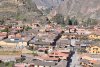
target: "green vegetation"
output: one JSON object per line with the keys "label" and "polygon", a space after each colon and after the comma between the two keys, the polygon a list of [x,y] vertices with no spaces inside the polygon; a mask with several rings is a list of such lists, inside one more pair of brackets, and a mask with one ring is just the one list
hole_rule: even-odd
{"label": "green vegetation", "polygon": [[4,28],[6,29],[1,30],[1,32],[10,32],[8,28]]}
{"label": "green vegetation", "polygon": [[87,19],[82,21],[82,25],[87,26],[92,25],[96,25],[97,24],[97,20],[95,19],[89,18]]}
{"label": "green vegetation", "polygon": [[19,14],[21,13],[17,13],[16,17],[14,17],[18,20],[24,20],[26,18],[23,16]]}
{"label": "green vegetation", "polygon": [[39,55],[37,53],[37,51],[33,51],[33,55],[35,56]]}
{"label": "green vegetation", "polygon": [[3,25],[5,23],[3,19],[1,20],[0,21],[0,25]]}
{"label": "green vegetation", "polygon": [[32,28],[28,26],[24,29],[27,31],[31,29],[32,29]]}
{"label": "green vegetation", "polygon": [[78,25],[78,19],[77,21],[76,17],[69,18],[71,17],[67,16],[69,17],[65,17],[68,19],[64,20],[64,16],[60,14],[56,14],[58,15],[54,16],[52,20],[58,24],[61,24],[63,28],[64,27],[67,25]]}
{"label": "green vegetation", "polygon": [[25,59],[26,58],[22,57],[18,59],[16,59],[17,64],[18,63],[20,63],[24,61]]}
{"label": "green vegetation", "polygon": [[48,54],[48,50],[45,50],[45,54]]}
{"label": "green vegetation", "polygon": [[94,39],[94,41],[100,41],[100,39]]}
{"label": "green vegetation", "polygon": [[[64,20],[64,16],[60,14],[58,14],[52,18],[52,21],[56,22],[57,24],[61,24],[62,26],[62,27],[66,25],[78,25],[79,23],[78,19],[76,18],[78,17],[68,17],[70,16],[66,17],[65,16],[66,20]],[[96,25],[98,22],[98,20],[90,18],[86,18],[88,19],[84,19],[79,22],[83,22],[81,23],[83,26],[87,26],[85,27],[92,25]]]}
{"label": "green vegetation", "polygon": [[12,61],[8,62],[0,62],[0,67],[13,67],[14,63],[15,62]]}
{"label": "green vegetation", "polygon": [[86,53],[87,52],[85,48],[80,48],[76,51],[78,51],[78,53],[83,54],[81,53]]}
{"label": "green vegetation", "polygon": [[0,64],[0,67],[4,67],[5,65],[2,61]]}
{"label": "green vegetation", "polygon": [[15,62],[8,62],[4,63],[5,65],[5,67],[13,67],[14,63]]}
{"label": "green vegetation", "polygon": [[58,15],[54,16],[52,20],[58,24],[64,24],[64,16],[60,14],[56,14]]}
{"label": "green vegetation", "polygon": [[74,17],[73,18],[69,18],[68,21],[68,25],[77,25],[78,23],[77,19]]}
{"label": "green vegetation", "polygon": [[67,25],[65,24],[61,24],[62,27],[65,27]]}
{"label": "green vegetation", "polygon": [[83,36],[79,39],[84,40],[88,40],[88,36]]}

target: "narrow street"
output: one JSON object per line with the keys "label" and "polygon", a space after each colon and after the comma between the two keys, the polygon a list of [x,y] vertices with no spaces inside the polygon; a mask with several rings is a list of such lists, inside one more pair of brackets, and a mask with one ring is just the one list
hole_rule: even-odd
{"label": "narrow street", "polygon": [[67,66],[65,67],[82,67],[80,65],[79,56],[76,50],[75,52],[73,51],[70,55],[70,57],[68,59]]}
{"label": "narrow street", "polygon": [[70,65],[72,61],[71,57],[73,56],[74,52],[71,52],[71,53],[67,59],[67,66],[65,67],[70,67]]}
{"label": "narrow street", "polygon": [[77,51],[75,51],[75,52],[72,57],[71,56],[72,61],[70,65],[70,67],[82,67],[80,65],[79,58],[79,54],[78,56]]}
{"label": "narrow street", "polygon": [[[74,47],[71,47],[72,51],[69,58],[68,59],[67,66],[65,67],[82,67],[80,65],[79,56],[77,52],[77,49],[75,49],[75,41],[74,39],[72,40],[71,41],[71,45],[74,46]],[[72,48],[73,48],[73,49],[72,50]]]}

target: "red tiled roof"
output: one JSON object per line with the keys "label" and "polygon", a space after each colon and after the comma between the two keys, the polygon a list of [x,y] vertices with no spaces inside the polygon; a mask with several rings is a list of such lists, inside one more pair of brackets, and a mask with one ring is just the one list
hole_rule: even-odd
{"label": "red tiled roof", "polygon": [[88,62],[93,63],[97,63],[97,61],[95,60],[91,60]]}
{"label": "red tiled roof", "polygon": [[46,54],[44,55],[36,57],[39,59],[51,61],[58,60],[60,58],[50,57]]}
{"label": "red tiled roof", "polygon": [[5,32],[0,32],[0,36],[6,36],[8,34]]}
{"label": "red tiled roof", "polygon": [[25,67],[26,64],[15,64],[14,67]]}
{"label": "red tiled roof", "polygon": [[56,51],[55,51],[50,54],[48,55],[51,56],[64,56],[68,57],[70,55],[68,54],[63,53]]}

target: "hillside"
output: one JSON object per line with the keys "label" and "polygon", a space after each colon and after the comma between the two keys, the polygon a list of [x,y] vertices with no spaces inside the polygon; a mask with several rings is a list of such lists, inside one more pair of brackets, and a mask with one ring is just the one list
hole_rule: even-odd
{"label": "hillside", "polygon": [[100,0],[33,0],[36,4],[39,9],[43,9],[52,8],[53,10],[51,11],[56,11],[56,12],[64,15],[66,16],[70,15],[68,16],[75,16],[85,18],[83,17],[87,18],[90,17],[88,18],[93,18],[100,19]]}
{"label": "hillside", "polygon": [[100,0],[0,0],[0,19],[9,18],[15,18],[21,20],[27,19],[25,20],[29,21],[32,20],[34,18],[39,18],[41,16],[45,15],[52,16],[49,18],[51,18],[58,13],[64,15],[65,17],[68,16],[75,16],[79,18],[89,18],[100,19]]}
{"label": "hillside", "polygon": [[38,9],[43,9],[54,8],[60,5],[63,1],[64,0],[33,0],[36,4]]}
{"label": "hillside", "polygon": [[100,19],[100,0],[65,0],[55,9],[54,7],[54,10],[58,11],[56,12],[64,15],[74,16],[81,17],[86,17],[84,18],[88,17],[93,18]]}
{"label": "hillside", "polygon": [[7,18],[12,18],[10,17],[14,18],[24,20],[22,19],[32,20],[32,18],[34,18],[36,16],[41,15],[41,11],[38,10],[36,4],[31,0],[0,0],[0,19]]}

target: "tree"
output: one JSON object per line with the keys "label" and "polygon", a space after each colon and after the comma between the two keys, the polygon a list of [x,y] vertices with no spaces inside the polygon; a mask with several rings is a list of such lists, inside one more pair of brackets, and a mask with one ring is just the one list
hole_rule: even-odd
{"label": "tree", "polygon": [[48,50],[45,50],[45,54],[48,54]]}
{"label": "tree", "polygon": [[81,39],[84,40],[88,40],[88,37],[86,36],[82,36]]}
{"label": "tree", "polygon": [[53,21],[57,23],[58,24],[64,24],[64,16],[60,14],[57,14],[57,15],[53,17]]}
{"label": "tree", "polygon": [[1,59],[0,61],[0,67],[5,67],[5,65],[3,61]]}
{"label": "tree", "polygon": [[3,32],[7,32],[8,34],[9,30],[10,29],[6,28],[0,31]]}
{"label": "tree", "polygon": [[76,18],[74,17],[70,18],[68,20],[68,25],[77,25],[78,23]]}
{"label": "tree", "polygon": [[24,29],[27,31],[31,29],[32,29],[32,28],[28,26]]}
{"label": "tree", "polygon": [[0,19],[0,24],[3,25],[4,23],[4,19],[2,19],[1,21]]}
{"label": "tree", "polygon": [[95,19],[91,19],[91,25],[96,25],[97,24],[97,20]]}
{"label": "tree", "polygon": [[36,56],[38,55],[36,51],[33,51],[33,55]]}
{"label": "tree", "polygon": [[87,19],[82,20],[82,24],[85,26],[96,25],[98,23],[96,19],[89,18]]}
{"label": "tree", "polygon": [[65,24],[70,25],[78,25],[78,21],[77,21],[76,17],[74,17],[70,18],[68,15],[66,21],[65,19]]}

